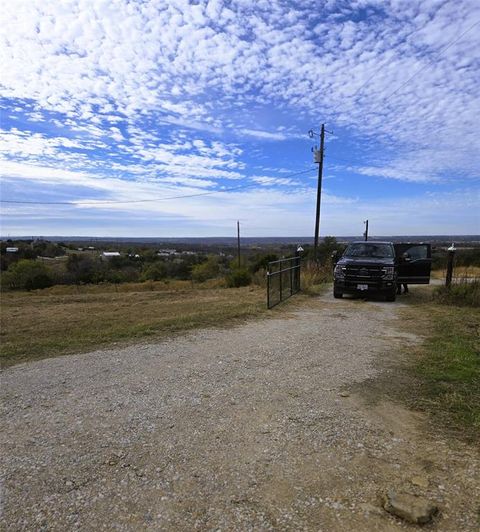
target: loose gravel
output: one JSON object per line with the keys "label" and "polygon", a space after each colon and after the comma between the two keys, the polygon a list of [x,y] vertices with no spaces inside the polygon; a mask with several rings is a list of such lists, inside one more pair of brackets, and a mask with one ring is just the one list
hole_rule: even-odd
{"label": "loose gravel", "polygon": [[2,378],[2,412],[1,459],[3,474],[2,530],[359,530],[400,530],[416,528],[383,511],[380,498],[391,487],[427,497],[441,508],[433,527],[437,530],[479,530],[478,514],[480,461],[477,449],[427,433],[422,416],[389,402],[370,407],[356,391],[356,385],[386,372],[382,361],[419,340],[396,329],[397,304],[332,299],[329,294],[274,318],[253,321],[234,328],[201,330],[158,343],[43,360],[6,369]]}

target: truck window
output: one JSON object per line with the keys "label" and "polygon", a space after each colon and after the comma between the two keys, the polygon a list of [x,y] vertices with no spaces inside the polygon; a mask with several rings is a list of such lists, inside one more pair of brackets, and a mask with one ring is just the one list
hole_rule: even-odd
{"label": "truck window", "polygon": [[410,258],[412,260],[428,259],[428,246],[426,245],[416,245],[406,249],[403,254],[406,257]]}
{"label": "truck window", "polygon": [[394,258],[394,252],[393,248],[390,244],[382,243],[366,243],[354,243],[349,245],[345,251],[344,256],[347,257],[357,257],[380,258]]}

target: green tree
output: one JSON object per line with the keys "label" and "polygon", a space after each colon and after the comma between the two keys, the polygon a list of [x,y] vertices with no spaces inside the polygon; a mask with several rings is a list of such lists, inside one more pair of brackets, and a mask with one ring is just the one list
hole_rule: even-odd
{"label": "green tree", "polygon": [[165,264],[162,262],[155,262],[148,265],[142,273],[140,279],[143,281],[149,280],[158,281],[164,279],[167,275],[167,270]]}
{"label": "green tree", "polygon": [[230,272],[226,277],[226,282],[228,287],[237,287],[246,286],[250,285],[252,280],[252,276],[250,272],[247,268],[239,268],[237,267]]}
{"label": "green tree", "polygon": [[197,282],[203,282],[209,279],[215,278],[220,275],[220,265],[218,257],[214,256],[209,256],[206,261],[200,264],[193,266],[192,271],[192,279]]}
{"label": "green tree", "polygon": [[71,275],[74,284],[87,283],[97,283],[104,280],[106,267],[99,260],[95,260],[87,256],[75,254],[70,254],[66,263],[67,270]]}
{"label": "green tree", "polygon": [[2,284],[15,289],[23,289],[30,290],[46,288],[53,284],[53,278],[51,272],[45,265],[34,260],[26,259],[22,259],[11,266],[8,272],[5,272],[2,276]]}

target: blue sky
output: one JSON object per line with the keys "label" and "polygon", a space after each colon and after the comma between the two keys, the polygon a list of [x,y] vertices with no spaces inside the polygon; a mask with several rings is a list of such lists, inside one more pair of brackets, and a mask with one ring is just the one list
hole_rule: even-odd
{"label": "blue sky", "polygon": [[6,3],[0,17],[1,62],[0,93],[0,168],[2,176],[2,235],[183,236],[233,236],[239,219],[245,236],[304,236],[313,234],[317,175],[307,131],[323,122],[333,134],[327,135],[320,235],[354,235],[363,232],[363,220],[369,218],[371,234],[479,234],[480,104],[480,3],[476,0],[425,0],[223,1],[19,0]]}

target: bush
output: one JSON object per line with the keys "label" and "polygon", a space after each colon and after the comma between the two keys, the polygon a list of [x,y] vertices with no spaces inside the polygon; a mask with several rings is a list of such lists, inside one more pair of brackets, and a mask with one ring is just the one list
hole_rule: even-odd
{"label": "bush", "polygon": [[23,259],[10,266],[10,270],[2,275],[2,285],[14,289],[21,289],[32,290],[46,288],[53,285],[53,279],[50,270],[42,263],[36,262],[35,260]]}
{"label": "bush", "polygon": [[434,292],[434,299],[443,304],[462,306],[480,307],[480,280],[476,279],[470,282],[462,282],[453,284],[449,287],[443,286],[436,288]]}
{"label": "bush", "polygon": [[162,262],[154,262],[146,267],[142,273],[140,277],[142,281],[152,280],[150,281],[158,281],[164,279],[167,275],[166,265]]}
{"label": "bush", "polygon": [[215,256],[210,256],[206,261],[200,264],[193,266],[192,271],[192,279],[197,282],[202,282],[219,276],[220,272],[220,266],[218,258]]}
{"label": "bush", "polygon": [[254,258],[251,267],[252,274],[260,270],[267,270],[268,264],[270,262],[278,260],[278,255],[272,253],[264,255],[258,253]]}
{"label": "bush", "polygon": [[247,286],[251,284],[252,280],[252,276],[248,269],[244,268],[236,268],[229,273],[226,277],[226,282],[228,287],[238,287]]}
{"label": "bush", "polygon": [[97,283],[103,281],[105,278],[105,271],[107,267],[105,264],[98,260],[90,258],[91,257],[76,254],[72,254],[68,256],[66,264],[67,271],[70,275],[70,279],[76,284],[85,283]]}

